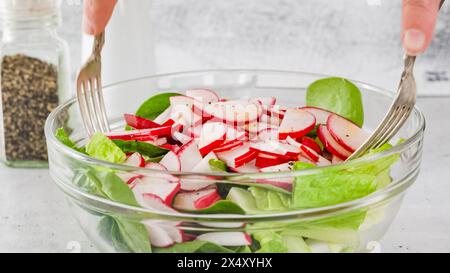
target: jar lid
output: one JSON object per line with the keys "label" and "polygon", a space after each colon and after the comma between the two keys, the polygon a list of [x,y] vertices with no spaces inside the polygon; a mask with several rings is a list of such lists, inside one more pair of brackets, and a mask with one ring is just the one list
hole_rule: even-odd
{"label": "jar lid", "polygon": [[3,20],[7,19],[14,20],[32,20],[41,18],[46,17],[52,17],[60,15],[60,8],[61,0],[0,0],[0,18]]}

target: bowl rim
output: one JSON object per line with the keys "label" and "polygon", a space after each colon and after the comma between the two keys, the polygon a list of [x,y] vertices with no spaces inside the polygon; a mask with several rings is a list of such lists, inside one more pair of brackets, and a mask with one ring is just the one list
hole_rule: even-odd
{"label": "bowl rim", "polygon": [[[222,219],[228,221],[234,219],[242,220],[247,219],[270,218],[282,218],[303,215],[314,215],[337,210],[362,207],[379,202],[393,196],[392,193],[397,193],[400,187],[402,192],[414,182],[406,183],[413,172],[418,172],[419,166],[402,178],[391,182],[388,186],[369,195],[364,197],[334,205],[315,208],[301,209],[272,213],[252,215],[199,214],[185,213],[179,212],[175,213],[165,212],[144,208],[127,205],[85,192],[72,185],[54,178],[58,185],[62,183],[77,194],[93,201],[141,213],[150,213],[177,219],[195,218],[200,219]],[[283,172],[263,173],[253,173],[237,174],[233,173],[223,174],[215,174],[207,173],[208,177],[223,178],[241,178],[243,182],[247,179],[274,177],[279,178],[317,174],[325,170],[348,167],[366,163],[392,155],[397,154],[411,146],[422,139],[425,128],[425,119],[423,114],[416,105],[413,112],[417,116],[419,123],[412,136],[390,149],[350,161],[330,166],[318,167],[311,169]],[[204,173],[161,171],[142,168],[113,163],[93,158],[66,146],[57,139],[52,131],[53,125],[60,112],[77,103],[76,98],[72,98],[53,110],[47,118],[45,126],[45,134],[48,142],[60,152],[76,160],[91,164],[128,172],[138,172],[142,174],[169,174],[179,177],[191,178],[206,175]],[[214,69],[210,70],[203,70],[185,71],[147,76],[121,81],[106,85],[102,88],[107,89],[131,82],[167,77],[212,73],[269,73],[299,75],[317,77],[337,77],[330,75],[297,71],[257,69]],[[363,88],[393,98],[394,92],[359,81],[349,79],[356,85]]]}

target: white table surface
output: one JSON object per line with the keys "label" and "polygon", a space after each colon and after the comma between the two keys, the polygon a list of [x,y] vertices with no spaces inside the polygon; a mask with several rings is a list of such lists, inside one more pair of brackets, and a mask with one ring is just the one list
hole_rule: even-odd
{"label": "white table surface", "polygon": [[[450,252],[450,143],[448,139],[450,132],[450,125],[448,119],[450,115],[450,98],[427,98],[419,100],[419,105],[425,112],[427,119],[427,125],[422,170],[417,182],[412,186],[407,194],[402,207],[397,217],[382,242],[382,251],[389,252]],[[12,169],[0,165],[0,252],[68,252],[67,245],[73,241],[79,242],[81,246],[81,251],[92,252],[96,250],[83,233],[74,219],[62,194],[49,177],[48,170],[34,170]]]}

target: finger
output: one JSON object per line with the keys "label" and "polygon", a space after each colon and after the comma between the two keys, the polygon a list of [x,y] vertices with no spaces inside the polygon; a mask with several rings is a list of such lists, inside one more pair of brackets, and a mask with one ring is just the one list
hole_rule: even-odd
{"label": "finger", "polygon": [[403,15],[402,38],[404,48],[409,55],[416,55],[424,52],[431,42],[434,31],[440,3],[440,0],[403,0]]}
{"label": "finger", "polygon": [[105,28],[112,14],[114,8],[116,4],[117,0],[85,0],[83,4],[84,4],[83,11],[84,14],[83,19],[83,28],[85,33],[92,35],[96,35],[102,32]]}

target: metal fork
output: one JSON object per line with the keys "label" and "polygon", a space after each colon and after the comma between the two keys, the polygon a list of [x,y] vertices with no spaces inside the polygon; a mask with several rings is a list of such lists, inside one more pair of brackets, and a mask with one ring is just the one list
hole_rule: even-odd
{"label": "metal fork", "polygon": [[101,77],[101,51],[103,47],[105,39],[104,32],[96,36],[94,42],[93,50],[91,55],[87,61],[82,67],[78,74],[77,81],[77,99],[84,124],[88,134],[90,136],[96,132],[102,132],[104,133],[110,131],[103,97]]}
{"label": "metal fork", "polygon": [[[413,75],[413,71],[416,58],[415,56],[410,56],[406,55],[404,62],[404,67],[397,93],[389,110],[379,125],[372,134],[347,160],[351,160],[361,156],[371,149],[378,148],[389,141],[401,128],[409,117],[415,105],[417,92],[416,83]],[[441,0],[439,8],[441,8],[445,0]]]}

